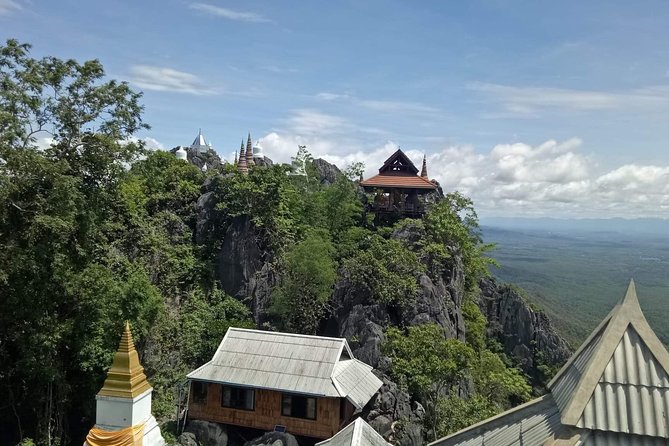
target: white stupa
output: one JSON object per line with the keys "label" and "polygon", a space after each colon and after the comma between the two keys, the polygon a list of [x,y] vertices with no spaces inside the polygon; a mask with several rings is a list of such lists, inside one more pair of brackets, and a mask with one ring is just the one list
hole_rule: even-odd
{"label": "white stupa", "polygon": [[264,152],[259,140],[258,140],[253,147],[253,153],[254,157],[263,158],[265,157]]}
{"label": "white stupa", "polygon": [[178,159],[187,161],[188,157],[188,156],[187,152],[183,146],[179,146],[176,152],[175,153],[176,158]]}
{"label": "white stupa", "polygon": [[133,342],[129,325],[127,322],[118,350],[115,354],[103,386],[96,396],[96,424],[88,433],[84,446],[113,446],[121,444],[140,444],[144,446],[163,446],[165,443],[155,417],[151,414],[152,388],[146,378]]}
{"label": "white stupa", "polygon": [[212,147],[210,143],[207,143],[202,133],[200,128],[199,133],[191,145],[190,148],[194,150],[198,154],[202,154],[208,152]]}

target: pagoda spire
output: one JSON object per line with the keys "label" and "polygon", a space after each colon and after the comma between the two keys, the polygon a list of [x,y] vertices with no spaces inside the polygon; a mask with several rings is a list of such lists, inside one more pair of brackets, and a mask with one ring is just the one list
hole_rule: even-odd
{"label": "pagoda spire", "polygon": [[123,334],[117,351],[114,356],[112,365],[108,371],[106,379],[103,386],[97,395],[125,398],[133,398],[151,389],[139,360],[138,354],[135,348],[130,329],[129,323],[126,322]]}
{"label": "pagoda spire", "polygon": [[253,159],[253,147],[250,133],[249,131],[246,148],[246,153],[247,167],[250,168],[256,165]]}
{"label": "pagoda spire", "polygon": [[248,167],[245,152],[244,146],[244,142],[242,139],[239,156],[238,165],[238,170],[243,174],[248,174]]}
{"label": "pagoda spire", "polygon": [[237,152],[235,149],[234,161],[234,165],[237,165],[238,163],[238,157]]}
{"label": "pagoda spire", "polygon": [[422,164],[421,177],[425,178],[429,178],[428,177],[426,159],[425,153],[424,155]]}

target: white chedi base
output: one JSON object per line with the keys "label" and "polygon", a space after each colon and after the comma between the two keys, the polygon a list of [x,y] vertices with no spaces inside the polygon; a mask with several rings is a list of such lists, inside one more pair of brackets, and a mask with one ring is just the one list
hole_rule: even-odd
{"label": "white chedi base", "polygon": [[165,444],[158,424],[151,412],[152,389],[148,389],[147,391],[131,399],[125,398],[96,395],[96,423],[95,427],[107,431],[116,431],[141,424],[144,424],[143,446],[161,446]]}
{"label": "white chedi base", "polygon": [[166,444],[166,443],[161,433],[160,428],[154,416],[151,416],[149,420],[146,423],[144,429],[143,446],[162,446]]}

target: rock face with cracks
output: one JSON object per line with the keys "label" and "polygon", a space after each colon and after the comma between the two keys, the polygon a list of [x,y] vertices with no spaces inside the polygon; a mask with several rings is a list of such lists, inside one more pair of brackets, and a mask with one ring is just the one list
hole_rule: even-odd
{"label": "rock face with cracks", "polygon": [[568,343],[557,334],[548,317],[542,312],[531,307],[518,292],[508,285],[500,285],[493,279],[483,279],[480,283],[481,294],[478,301],[479,307],[488,321],[488,335],[501,343],[506,354],[513,359],[531,380],[531,384],[535,385],[546,378],[542,375],[544,367],[555,368],[561,365],[570,357],[572,352]]}

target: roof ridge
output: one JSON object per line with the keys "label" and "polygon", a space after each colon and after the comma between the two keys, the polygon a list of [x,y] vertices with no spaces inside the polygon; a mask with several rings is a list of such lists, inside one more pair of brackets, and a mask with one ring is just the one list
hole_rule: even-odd
{"label": "roof ridge", "polygon": [[[561,410],[561,417],[563,424],[576,426],[586,406],[590,400],[613,355],[629,327],[633,328],[650,353],[664,370],[669,375],[669,354],[646,320],[640,307],[636,293],[634,281],[631,280],[625,295],[605,320],[606,327],[599,326],[587,340],[591,341],[603,328],[600,338],[583,370],[566,404]],[[565,369],[563,368],[558,376],[548,385],[553,392],[553,386],[562,375]],[[566,366],[572,366],[572,361]],[[573,358],[580,356],[576,353]],[[583,350],[579,349],[579,355]],[[584,346],[589,343],[585,341]]]}
{"label": "roof ridge", "polygon": [[313,339],[330,340],[342,342],[347,340],[345,338],[329,337],[323,336],[302,334],[296,333],[278,332],[266,330],[250,329],[234,327],[229,327],[229,331],[250,332],[266,334],[291,337],[301,337]]}

